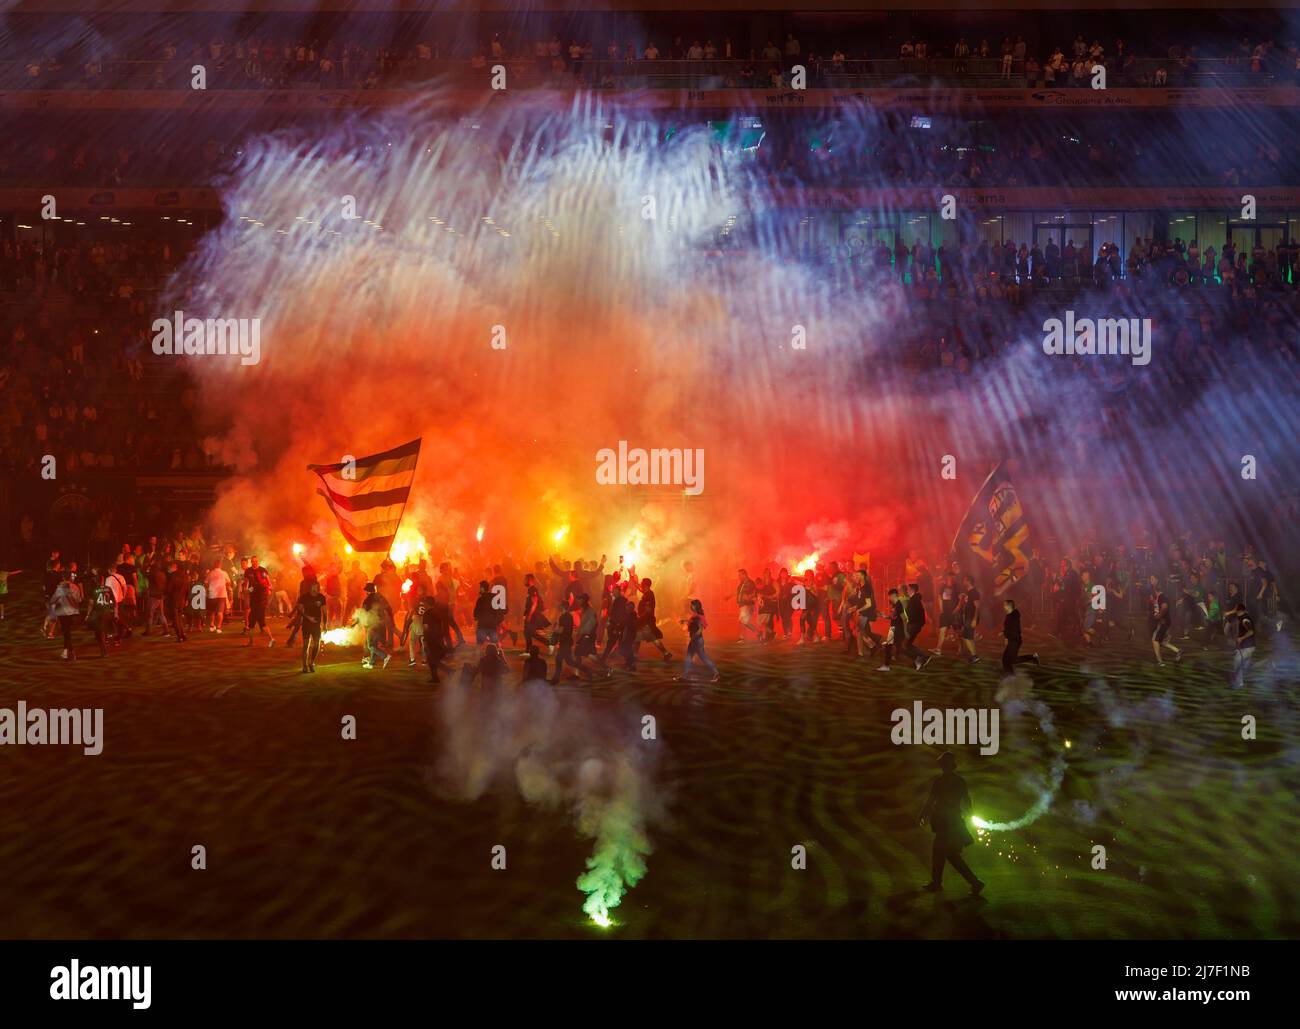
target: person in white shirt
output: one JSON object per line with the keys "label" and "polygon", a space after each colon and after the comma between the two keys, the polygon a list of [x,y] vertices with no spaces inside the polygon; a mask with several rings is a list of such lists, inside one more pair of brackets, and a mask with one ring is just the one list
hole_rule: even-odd
{"label": "person in white shirt", "polygon": [[221,633],[231,587],[231,579],[219,562],[214,564],[207,574],[206,582],[207,602],[210,619],[207,631]]}

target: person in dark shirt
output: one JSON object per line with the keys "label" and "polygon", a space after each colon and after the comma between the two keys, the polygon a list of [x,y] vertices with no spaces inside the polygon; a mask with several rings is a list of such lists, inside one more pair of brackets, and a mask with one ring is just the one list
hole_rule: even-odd
{"label": "person in dark shirt", "polygon": [[890,589],[887,595],[889,610],[889,628],[883,646],[883,664],[877,671],[891,671],[891,659],[898,652],[905,635],[905,609],[897,589]]}
{"label": "person in dark shirt", "polygon": [[958,604],[954,616],[954,630],[958,633],[970,663],[977,663],[980,659],[975,649],[975,628],[978,618],[976,601],[972,599],[969,593],[963,591],[958,598]]}
{"label": "person in dark shirt", "polygon": [[540,644],[546,644],[541,632],[551,624],[544,612],[544,601],[534,573],[527,573],[524,580],[526,592],[523,617],[525,646],[531,646],[535,639]]}
{"label": "person in dark shirt", "polygon": [[857,638],[857,653],[864,658],[867,653],[873,653],[881,646],[882,638],[874,632],[872,623],[881,616],[875,600],[873,582],[865,566],[853,574],[853,580],[855,584],[854,603],[857,609],[854,618],[856,622]]}
{"label": "person in dark shirt", "polygon": [[977,878],[961,855],[962,848],[974,842],[965,823],[972,805],[965,780],[955,773],[956,759],[952,753],[946,752],[939,757],[940,776],[933,781],[920,818],[922,824],[928,823],[934,835],[931,865],[931,877],[925,888],[928,892],[942,891],[942,879],[945,863],[950,864],[968,883],[973,895],[978,895],[986,885]]}
{"label": "person in dark shirt", "polygon": [[1170,606],[1167,596],[1164,592],[1158,592],[1152,599],[1152,622],[1154,629],[1151,638],[1155,659],[1158,666],[1163,667],[1164,663],[1161,655],[1162,647],[1174,652],[1176,664],[1182,661],[1182,650],[1167,640],[1170,631],[1172,618]]}
{"label": "person in dark shirt", "polygon": [[508,581],[499,563],[492,566],[491,592],[494,598],[500,598],[497,611],[497,629],[498,637],[511,636],[511,646],[518,646],[519,633],[511,628],[507,624],[509,617],[509,594]]}
{"label": "person in dark shirt", "polygon": [[385,669],[392,657],[385,646],[389,633],[389,626],[392,620],[391,610],[386,599],[378,590],[374,582],[369,582],[365,588],[365,598],[357,612],[355,620],[364,630],[366,634],[365,640],[366,654],[362,662],[362,668],[372,669],[378,659]]}
{"label": "person in dark shirt", "polygon": [[704,643],[703,632],[707,625],[701,601],[693,598],[690,602],[691,618],[681,620],[687,631],[689,639],[682,674],[674,680],[684,682],[689,680],[692,660],[697,659],[711,674],[710,682],[717,682],[721,678],[718,670],[707,654]]}
{"label": "person in dark shirt", "polygon": [[637,606],[637,638],[639,642],[649,642],[658,649],[666,663],[671,661],[671,655],[663,642],[663,633],[658,629],[656,613],[656,599],[652,587],[652,580],[648,577],[642,579],[640,583],[641,596]]}
{"label": "person in dark shirt", "polygon": [[487,580],[481,580],[479,584],[479,590],[473,610],[473,616],[475,623],[476,643],[481,646],[486,642],[497,643],[501,613],[494,607],[491,586]]}
{"label": "person in dark shirt", "polygon": [[319,583],[314,577],[308,581],[307,593],[299,597],[296,607],[302,634],[302,672],[315,672],[315,662],[319,652],[322,632],[327,626],[327,612],[328,600],[321,592]]}
{"label": "person in dark shirt", "polygon": [[980,620],[980,606],[982,599],[982,595],[976,584],[974,577],[967,573],[962,579],[969,603],[973,606],[975,635],[978,639]]}
{"label": "person in dark shirt", "polygon": [[422,602],[417,606],[417,615],[422,627],[421,644],[423,648],[425,659],[430,671],[430,681],[435,685],[439,683],[439,672],[442,664],[454,650],[451,637],[451,613],[445,602],[439,596],[434,598],[422,598]]}
{"label": "person in dark shirt", "polygon": [[624,586],[623,591],[628,606],[623,611],[623,625],[619,640],[619,653],[626,671],[636,671],[639,644],[637,610],[630,597],[636,588],[635,581],[631,581]]}
{"label": "person in dark shirt", "polygon": [[178,561],[172,560],[168,562],[168,574],[165,587],[164,625],[169,624],[174,628],[178,642],[185,642],[187,638],[184,625],[184,611],[188,600],[189,586],[188,576],[181,570]]}
{"label": "person in dark shirt", "polygon": [[1007,642],[1002,655],[1002,666],[1005,674],[1012,675],[1016,666],[1023,663],[1041,664],[1037,652],[1027,657],[1020,657],[1019,652],[1022,642],[1022,637],[1020,613],[1013,599],[1007,597],[1004,601],[1005,614],[1004,619],[1003,635]]}
{"label": "person in dark shirt", "polygon": [[1238,602],[1234,612],[1236,627],[1234,662],[1230,688],[1236,689],[1244,686],[1246,676],[1252,663],[1255,647],[1255,633],[1253,620],[1242,603]]}
{"label": "person in dark shirt", "polygon": [[107,657],[110,638],[116,647],[120,643],[114,635],[116,627],[116,600],[112,590],[106,585],[103,577],[92,571],[89,581],[94,585],[86,618],[87,627],[94,633],[102,657]]}
{"label": "person in dark shirt", "polygon": [[522,682],[543,682],[547,680],[547,663],[540,655],[540,648],[535,644],[529,646],[528,654],[523,663],[523,669]]}
{"label": "person in dark shirt", "polygon": [[911,658],[918,672],[932,660],[932,655],[927,654],[916,646],[916,640],[925,627],[926,617],[921,590],[919,583],[912,583],[907,586],[909,596],[904,609],[906,620],[906,633],[901,650],[904,655]]}
{"label": "person in dark shirt", "polygon": [[635,634],[635,608],[628,598],[624,589],[615,584],[612,589],[606,628],[606,638],[604,648],[598,659],[602,665],[606,664],[610,653],[617,649],[621,649],[624,633]]}
{"label": "person in dark shirt", "polygon": [[500,685],[509,671],[509,667],[497,643],[490,642],[483,645],[482,652],[477,670],[480,683],[485,688],[495,687]]}
{"label": "person in dark shirt", "polygon": [[267,607],[271,592],[271,581],[268,571],[260,565],[258,556],[250,556],[250,566],[245,575],[248,584],[249,612],[247,623],[249,634],[248,646],[252,647],[255,627],[268,637],[268,647],[273,646],[275,641],[266,623]]}
{"label": "person in dark shirt", "polygon": [[149,635],[156,619],[161,625],[163,635],[167,635],[169,628],[166,610],[166,596],[168,577],[168,571],[161,557],[157,557],[149,564],[149,598],[144,635]]}
{"label": "person in dark shirt", "polygon": [[[577,597],[574,614],[575,620],[575,654],[578,664],[584,675],[593,676],[597,673],[587,666],[585,659],[596,655],[598,616],[590,601],[589,594],[583,593]],[[607,677],[612,674],[607,668],[602,673]]]}
{"label": "person in dark shirt", "polygon": [[[959,591],[956,576],[949,573],[944,579],[939,589],[939,597],[940,607],[938,640],[932,653],[940,656],[949,629],[954,630],[954,636],[959,642],[960,634],[958,623]],[[961,645],[958,641],[958,649],[960,653]]]}
{"label": "person in dark shirt", "polygon": [[584,671],[580,662],[574,657],[573,649],[577,628],[577,616],[575,610],[564,610],[560,615],[551,640],[556,649],[556,660],[554,674],[549,681],[553,686],[560,683],[565,665],[570,665],[575,671],[571,678],[580,678]]}

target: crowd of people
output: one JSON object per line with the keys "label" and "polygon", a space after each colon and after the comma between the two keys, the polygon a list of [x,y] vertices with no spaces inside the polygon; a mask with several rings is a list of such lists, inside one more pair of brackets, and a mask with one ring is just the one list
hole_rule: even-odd
{"label": "crowd of people", "polygon": [[819,28],[807,21],[770,34],[744,18],[725,19],[704,30],[684,28],[680,17],[585,17],[576,25],[561,15],[554,32],[539,27],[538,18],[508,21],[497,30],[447,21],[440,24],[411,22],[401,28],[361,13],[305,34],[293,20],[262,19],[248,32],[200,18],[164,39],[116,26],[89,33],[74,46],[48,46],[35,21],[0,45],[0,86],[7,88],[189,88],[194,64],[208,68],[209,88],[390,88],[503,61],[519,63],[534,81],[558,77],[580,77],[595,85],[616,86],[630,77],[675,75],[693,88],[758,86],[784,88],[796,63],[808,69],[812,85],[870,84],[928,77],[948,81],[998,81],[1050,86],[1087,86],[1097,65],[1105,65],[1113,85],[1140,86],[1293,82],[1300,71],[1295,42],[1274,40],[1266,31],[1233,42],[1219,24],[1168,31],[1167,21],[1136,25],[1131,39],[1115,38],[1101,20],[1071,40],[1056,28],[966,35],[959,29],[913,24],[905,17],[891,20],[884,32],[876,21]]}
{"label": "crowd of people", "polygon": [[65,480],[80,472],[149,471],[193,471],[215,467],[192,432],[198,395],[181,370],[152,360],[148,331],[157,291],[166,273],[183,259],[183,249],[174,242],[137,239],[109,243],[95,242],[54,246],[5,240],[0,246],[0,296],[12,291],[17,300],[0,308],[0,343],[6,355],[0,365],[0,466],[19,479],[38,481],[48,456],[55,459],[54,473]]}
{"label": "crowd of people", "polygon": [[[1058,111],[1039,112],[1032,120],[1001,115],[935,118],[930,129],[912,129],[907,119],[879,113],[777,111],[762,114],[761,142],[743,154],[743,163],[772,188],[884,188],[932,186],[962,188],[1054,186],[1067,176],[1071,186],[1239,185],[1284,184],[1300,181],[1300,158],[1284,142],[1296,129],[1291,113],[1264,109],[1244,124],[1235,111],[1199,111],[1174,121],[1138,111],[1081,118]],[[152,118],[153,132],[125,139],[121,123],[110,118],[83,131],[66,118],[27,123],[0,155],[0,185],[113,187],[209,186],[238,161],[248,136],[257,134],[257,126],[208,125],[200,130],[172,131],[166,119]],[[384,155],[357,150],[357,159],[384,160]],[[1200,144],[1211,135],[1223,141],[1212,148]],[[464,138],[457,144],[481,146],[482,140]],[[724,148],[735,145],[719,135],[716,146]],[[677,116],[666,115],[664,123],[679,123]]]}
{"label": "crowd of people", "polygon": [[[461,647],[473,657],[458,672],[462,681],[501,682],[508,673],[506,639],[522,659],[524,679],[608,679],[614,663],[635,673],[643,644],[665,663],[673,661],[662,626],[678,623],[686,645],[680,680],[721,677],[704,644],[708,622],[690,561],[671,601],[661,606],[651,580],[633,566],[554,556],[527,569],[505,559],[484,566],[477,582],[452,559],[433,567],[425,555],[399,565],[386,556],[371,577],[355,556],[329,556],[319,570],[298,555],[281,569],[268,568],[256,554],[240,555],[233,544],[209,543],[197,527],[170,540],[123,545],[113,560],[87,570],[53,550],[44,568],[45,635],[62,632],[63,659],[76,659],[80,627],[90,630],[102,657],[134,635],[160,632],[183,644],[195,633],[236,633],[245,647],[278,643],[270,618],[283,616],[287,647],[298,645],[302,673],[314,673],[323,640],[362,648],[364,669],[387,668],[395,654],[405,654],[409,668],[425,663],[431,682],[438,683]],[[1284,604],[1273,570],[1250,544],[1231,553],[1222,541],[1180,538],[1163,548],[1091,545],[1077,547],[1053,565],[1033,547],[1026,568],[995,589],[951,561],[930,563],[911,550],[900,566],[902,582],[877,588],[869,565],[831,559],[798,571],[769,560],[752,574],[740,568],[733,593],[740,643],[809,645],[839,642],[847,655],[879,664],[876,671],[888,673],[901,658],[919,672],[952,646],[954,658],[975,665],[986,642],[1000,638],[1002,670],[1008,674],[1039,657],[1020,654],[1025,629],[1037,629],[1069,648],[1098,648],[1149,641],[1155,663],[1180,662],[1187,647],[1234,652],[1233,686],[1244,683],[1258,638],[1282,630]],[[10,574],[0,574],[0,616]]]}

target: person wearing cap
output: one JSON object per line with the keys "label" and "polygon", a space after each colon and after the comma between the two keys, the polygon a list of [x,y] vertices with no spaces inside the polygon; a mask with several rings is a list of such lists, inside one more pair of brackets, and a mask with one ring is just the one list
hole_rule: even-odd
{"label": "person wearing cap", "polygon": [[950,864],[969,883],[972,895],[978,895],[986,885],[977,878],[961,855],[961,849],[974,842],[965,824],[972,805],[965,780],[955,773],[956,757],[950,752],[945,752],[937,759],[941,774],[932,782],[928,797],[920,816],[921,825],[928,822],[934,835],[931,864],[931,879],[923,889],[932,892],[941,891],[945,863]]}
{"label": "person wearing cap", "polygon": [[385,648],[384,643],[388,635],[391,611],[385,598],[378,592],[374,582],[368,582],[365,587],[365,597],[357,614],[357,621],[365,628],[367,653],[362,662],[363,667],[369,669],[373,668],[377,659],[382,661],[382,667],[386,668],[392,656]]}

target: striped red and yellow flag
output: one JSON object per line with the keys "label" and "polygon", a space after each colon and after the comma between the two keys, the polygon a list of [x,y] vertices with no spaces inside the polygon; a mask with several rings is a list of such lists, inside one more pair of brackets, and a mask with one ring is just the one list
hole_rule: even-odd
{"label": "striped red and yellow flag", "polygon": [[326,499],[347,542],[358,552],[387,552],[392,546],[410,493],[422,440],[417,439],[381,453],[335,464],[308,466],[308,470],[317,473],[324,487],[316,491]]}

